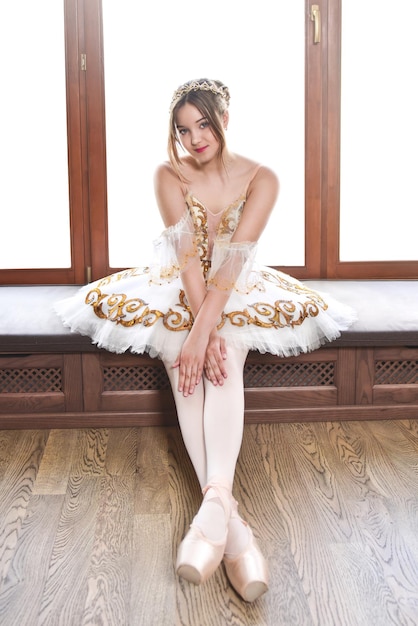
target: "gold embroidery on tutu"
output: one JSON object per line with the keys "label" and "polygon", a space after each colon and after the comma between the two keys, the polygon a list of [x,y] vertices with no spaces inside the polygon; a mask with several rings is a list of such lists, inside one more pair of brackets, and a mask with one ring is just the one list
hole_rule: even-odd
{"label": "gold embroidery on tutu", "polygon": [[252,316],[247,309],[222,314],[220,323],[218,329],[222,328],[226,322],[230,322],[232,326],[241,327],[248,325],[252,325],[264,328],[279,328],[300,326],[307,317],[316,317],[319,313],[320,308],[324,309],[328,306],[322,306],[313,299],[309,301],[297,303],[291,301],[281,300],[277,300],[273,305],[269,303],[257,302],[248,307],[254,310],[256,314]]}
{"label": "gold embroidery on tutu", "polygon": [[[142,324],[147,327],[154,325],[163,314],[157,310],[150,310],[147,304],[142,300],[138,298],[127,299],[126,294],[110,294],[102,293],[100,289],[96,287],[87,294],[85,299],[85,303],[92,306],[95,314],[101,319],[105,319],[125,327],[130,327],[138,324]],[[140,315],[134,315],[140,311]]]}
{"label": "gold embroidery on tutu", "polygon": [[262,271],[261,273],[264,279],[285,289],[290,292],[306,296],[305,302],[294,302],[290,300],[279,299],[272,304],[263,302],[256,302],[249,306],[248,308],[254,310],[255,315],[252,315],[246,307],[243,311],[235,311],[222,314],[221,322],[217,329],[222,328],[228,320],[234,326],[242,327],[246,325],[253,325],[264,328],[279,328],[300,326],[307,318],[317,316],[322,308],[323,312],[329,308],[327,304],[319,294],[305,286],[288,280],[283,276],[271,273],[267,271]]}
{"label": "gold embroidery on tutu", "polygon": [[190,330],[193,324],[194,319],[189,306],[187,303],[184,290],[180,290],[179,297],[180,302],[176,304],[182,308],[182,312],[170,310],[164,316],[163,321],[164,325],[168,330],[177,331]]}
{"label": "gold embroidery on tutu", "polygon": [[[179,291],[179,310],[170,309],[166,312],[154,309],[150,309],[144,301],[138,298],[127,299],[126,294],[103,294],[99,288],[94,288],[87,295],[85,300],[86,304],[92,306],[94,312],[98,317],[126,327],[142,324],[146,327],[151,327],[160,319],[168,331],[189,331],[193,324],[193,316],[187,303],[184,290]],[[273,305],[268,303],[256,302],[247,307],[255,312],[252,316],[248,309],[226,313],[222,313],[218,329],[222,329],[228,321],[232,326],[239,327],[251,325],[266,328],[279,328],[300,326],[307,317],[316,317],[321,309],[325,310],[327,306],[325,302],[313,292],[310,300],[300,303],[284,300],[277,300]]]}
{"label": "gold embroidery on tutu", "polygon": [[150,272],[150,267],[137,267],[124,270],[120,272],[112,274],[102,278],[97,282],[97,286],[100,287],[106,286],[112,282],[116,282],[130,277],[141,276]]}
{"label": "gold embroidery on tutu", "polygon": [[165,313],[156,309],[149,309],[148,304],[139,298],[127,298],[126,294],[112,294],[102,293],[100,289],[96,287],[87,294],[85,300],[86,304],[92,306],[95,315],[101,319],[105,319],[118,325],[119,324],[125,327],[131,327],[137,324],[141,324],[146,327],[151,327],[161,318],[164,325],[169,331],[177,331],[190,330],[193,323],[193,318],[191,310],[186,301],[184,290],[180,290],[179,297],[180,302],[178,304],[180,311],[170,309]]}
{"label": "gold embroidery on tutu", "polygon": [[284,276],[279,273],[272,273],[264,270],[260,272],[262,278],[266,281],[276,285],[292,293],[300,294],[304,294],[324,310],[327,310],[328,306],[322,297],[316,292],[310,289],[310,288],[295,281],[289,281]]}

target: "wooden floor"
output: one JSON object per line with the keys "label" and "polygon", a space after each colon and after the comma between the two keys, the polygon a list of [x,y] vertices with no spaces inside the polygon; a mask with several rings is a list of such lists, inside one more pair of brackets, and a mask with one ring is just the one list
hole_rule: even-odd
{"label": "wooden floor", "polygon": [[252,606],[242,601],[229,586],[222,567],[202,588],[177,580],[173,567],[176,549],[200,502],[199,491],[177,428],[0,431],[0,625],[5,626],[77,626],[81,625],[148,626],[282,625],[357,626],[418,625],[418,420],[246,425],[234,492],[240,503],[240,509],[251,524],[271,567],[271,590]]}

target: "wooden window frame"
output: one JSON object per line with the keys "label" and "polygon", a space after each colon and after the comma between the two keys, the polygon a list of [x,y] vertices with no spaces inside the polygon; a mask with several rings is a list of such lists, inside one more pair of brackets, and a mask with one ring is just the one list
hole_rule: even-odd
{"label": "wooden window frame", "polygon": [[[0,270],[0,283],[5,284],[82,284],[123,268],[109,267],[107,211],[105,106],[102,0],[64,0],[69,182],[72,267],[61,269]],[[418,274],[418,261],[344,262],[339,261],[340,112],[341,72],[341,0],[316,0],[320,10],[322,26],[320,44],[313,44],[313,23],[310,18],[311,2],[305,1],[305,85],[306,89],[305,128],[305,266],[280,266],[279,268],[301,279],[310,278],[367,279],[378,278],[394,279],[416,278]],[[82,55],[86,55],[87,71],[81,68]]]}
{"label": "wooden window frame", "polygon": [[321,277],[332,279],[413,279],[418,277],[418,260],[410,261],[397,261],[341,262],[339,256],[340,226],[340,140],[341,118],[341,42],[342,0],[329,0],[321,3],[323,24],[326,24],[326,44],[323,51],[324,80],[323,84],[324,100],[327,104],[323,122],[323,156],[324,166],[322,172],[322,250]]}

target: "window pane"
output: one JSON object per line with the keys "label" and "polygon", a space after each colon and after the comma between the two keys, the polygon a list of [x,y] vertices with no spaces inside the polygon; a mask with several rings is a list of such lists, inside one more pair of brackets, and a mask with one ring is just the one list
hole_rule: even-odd
{"label": "window pane", "polygon": [[342,103],[340,261],[416,260],[418,251],[416,240],[415,216],[418,208],[418,195],[416,183],[418,132],[418,93],[416,89],[416,60],[418,56],[418,41],[416,35],[416,25],[418,21],[418,4],[408,0],[400,0],[395,4],[387,0],[352,0],[343,3],[342,28]]}
{"label": "window pane", "polygon": [[3,87],[0,108],[0,158],[2,165],[0,192],[0,269],[70,267],[70,250],[66,114],[63,3],[56,0],[20,0],[12,2],[2,2],[0,8],[0,67]]}
{"label": "window pane", "polygon": [[135,0],[103,0],[106,118],[110,263],[112,267],[128,267],[150,262],[151,241],[163,228],[154,199],[153,174],[156,166],[167,157],[168,108],[173,91],[186,80],[201,77],[218,78],[229,86],[231,97],[228,143],[231,150],[247,155],[272,167],[279,175],[281,186],[279,201],[259,246],[259,262],[274,265],[304,265],[304,44],[304,2],[290,2],[283,0],[244,0],[238,4],[215,0],[206,6],[187,0],[140,3]]}

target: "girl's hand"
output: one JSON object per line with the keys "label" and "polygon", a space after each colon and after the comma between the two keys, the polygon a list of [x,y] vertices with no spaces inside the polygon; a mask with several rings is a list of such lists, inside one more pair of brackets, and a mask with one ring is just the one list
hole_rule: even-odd
{"label": "girl's hand", "polygon": [[202,375],[208,341],[208,337],[200,335],[197,339],[191,331],[184,343],[180,353],[173,365],[173,368],[179,367],[178,391],[185,397],[192,394],[196,386],[200,383]]}
{"label": "girl's hand", "polygon": [[227,373],[225,363],[227,356],[226,344],[224,338],[221,337],[215,329],[211,333],[206,351],[206,355],[204,363],[204,370],[206,378],[216,386],[219,385],[223,385],[225,377],[227,377]]}

